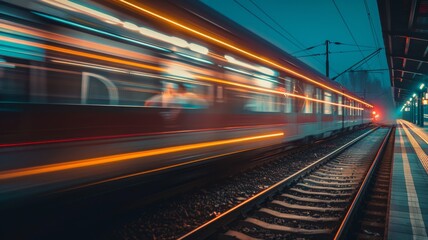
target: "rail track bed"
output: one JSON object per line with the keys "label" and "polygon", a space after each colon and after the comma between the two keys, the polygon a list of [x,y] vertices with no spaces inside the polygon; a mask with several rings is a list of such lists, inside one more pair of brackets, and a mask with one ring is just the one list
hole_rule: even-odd
{"label": "rail track bed", "polygon": [[[281,194],[277,196],[264,207],[255,212],[252,216],[239,223],[225,234],[233,236],[237,232],[250,235],[256,239],[287,238],[293,239],[310,235],[313,238],[325,238],[331,235],[352,200],[373,159],[368,157],[377,151],[376,145],[365,154],[366,148],[354,149],[359,146],[355,146],[345,152],[332,161],[326,164],[315,171]],[[276,237],[274,232],[278,232]]]}
{"label": "rail track bed", "polygon": [[349,232],[349,239],[355,239],[376,240],[387,239],[388,219],[389,209],[390,203],[389,205],[391,191],[391,187],[394,144],[394,138],[392,137],[386,150],[385,155],[374,175],[360,210],[358,216],[352,225],[353,226]]}
{"label": "rail track bed", "polygon": [[367,186],[367,177],[373,173],[381,154],[380,150],[385,148],[387,138],[391,135],[387,128],[381,128],[351,144],[335,156],[308,167],[308,169],[286,179],[274,189],[265,192],[266,196],[260,195],[248,200],[239,206],[181,237],[183,239],[215,238],[226,239],[332,239],[345,226],[352,211],[357,208],[354,204],[356,199],[362,195],[361,190]]}
{"label": "rail track bed", "polygon": [[[247,207],[247,202],[270,190],[279,182],[286,178],[287,185],[298,180],[302,172],[306,172],[319,162],[323,162],[344,149],[346,145],[352,144],[374,129],[369,128],[360,130],[347,134],[303,148],[286,152],[268,163],[231,177],[223,181],[176,196],[147,207],[137,209],[128,216],[122,216],[119,224],[111,227],[111,230],[100,234],[119,239],[176,239],[189,233],[212,221],[217,222],[217,226],[208,231],[210,234],[195,235],[191,234],[189,238],[201,239],[212,235],[212,229],[219,230],[229,229],[231,220],[246,214],[252,207]],[[287,200],[292,204],[304,203],[314,207],[326,207],[334,205],[336,207],[345,208],[349,202],[348,189],[356,186],[358,181],[355,177],[356,172],[344,171],[340,177],[334,176],[331,171],[339,172],[340,168],[351,168],[359,164],[352,161],[346,161],[337,159],[332,161],[341,161],[340,165],[329,164],[316,173],[310,175],[294,187],[296,191],[280,194],[275,194],[279,191],[274,189],[275,195],[269,194],[275,201]],[[294,224],[307,224],[311,221],[305,221],[304,216],[310,217],[305,220],[312,220],[327,218],[338,218],[344,214],[336,211],[326,212],[305,209],[307,211],[297,214],[302,210],[289,208],[273,203],[265,203],[265,198],[256,201],[255,205],[263,205],[263,208],[270,209],[289,215],[298,215],[297,219],[293,219]],[[332,188],[324,193],[314,187]],[[343,193],[339,194],[334,190],[338,187],[343,187]],[[242,221],[245,226],[257,227],[253,224]],[[231,210],[234,214],[233,219],[228,214]],[[307,194],[311,194],[312,201],[308,200]],[[261,214],[269,215],[261,210]],[[316,227],[307,225],[310,229]],[[384,128],[381,132],[387,132]],[[244,206],[244,210],[238,206]],[[327,226],[332,225],[328,221]],[[223,221],[225,215],[227,220]],[[331,165],[331,170],[327,168]]]}

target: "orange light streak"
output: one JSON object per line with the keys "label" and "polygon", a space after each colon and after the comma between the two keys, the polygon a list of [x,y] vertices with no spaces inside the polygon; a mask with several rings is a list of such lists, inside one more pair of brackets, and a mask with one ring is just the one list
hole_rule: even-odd
{"label": "orange light streak", "polygon": [[26,26],[15,26],[11,23],[7,21],[0,20],[0,29],[8,29],[6,30],[27,34],[41,38],[47,39],[55,42],[73,47],[80,48],[85,50],[89,50],[102,52],[121,57],[126,57],[125,56],[129,59],[137,59],[147,61],[155,62],[159,60],[158,58],[148,55],[112,46],[82,39],[59,34],[46,31],[38,29],[34,29]]}
{"label": "orange light streak", "polygon": [[360,108],[346,105],[337,103],[330,102],[318,99],[308,97],[300,95],[275,90],[267,89],[259,87],[246,85],[244,84],[231,82],[224,80],[210,77],[202,76],[195,76],[196,79],[199,79],[214,82],[230,85],[244,88],[252,90],[270,93],[284,95],[307,100],[315,102],[317,102],[339,106],[347,108],[354,109],[365,110],[362,108]]}
{"label": "orange light streak", "polygon": [[172,153],[204,148],[212,147],[255,140],[259,140],[283,136],[283,131],[270,134],[239,138],[232,139],[198,143],[168,147],[156,149],[113,155],[102,157],[92,158],[62,163],[52,164],[47,165],[0,172],[0,180],[10,179],[15,178],[39,174],[49,173],[54,172],[74,169],[99,165],[104,164],[121,162],[133,159],[153,156]]}
{"label": "orange light streak", "polygon": [[282,70],[313,83],[324,88],[332,91],[339,94],[347,97],[361,103],[365,104],[366,106],[373,107],[373,106],[359,99],[344,93],[310,78],[304,75],[285,67],[280,64],[259,56],[255,54],[226,42],[186,26],[178,22],[149,10],[139,5],[134,4],[126,0],[117,0],[125,4],[157,18],[195,34],[204,38],[210,40],[228,48],[236,51],[253,58],[268,64]]}
{"label": "orange light streak", "polygon": [[207,157],[199,159],[182,162],[175,164],[170,165],[163,167],[158,168],[130,174],[111,178],[107,179],[80,185],[78,186],[69,188],[64,190],[60,190],[60,192],[64,192],[72,190],[79,189],[87,187],[105,183],[124,179],[143,175],[147,175],[147,174],[159,172],[179,167],[184,166],[217,158],[234,154],[241,153],[246,151],[258,149],[256,148],[250,148],[248,149],[240,150],[226,153]]}
{"label": "orange light streak", "polygon": [[143,64],[131,61],[114,58],[85,52],[78,51],[60,47],[53,46],[45,44],[33,42],[31,42],[24,40],[18,39],[2,36],[0,36],[0,40],[17,43],[35,47],[42,48],[54,51],[63,53],[67,53],[73,55],[99,60],[117,63],[121,64],[126,65],[142,68],[158,71],[162,71],[163,69],[161,68],[145,64]]}

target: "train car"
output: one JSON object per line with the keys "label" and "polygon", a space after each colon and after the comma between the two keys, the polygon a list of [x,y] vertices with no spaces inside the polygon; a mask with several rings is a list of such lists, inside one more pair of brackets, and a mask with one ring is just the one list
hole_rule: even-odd
{"label": "train car", "polygon": [[[23,164],[27,168],[60,162],[86,162],[96,157],[139,152],[138,156],[106,162],[114,167],[86,170],[82,167],[68,167],[58,171],[78,171],[78,175],[69,174],[65,180],[71,185],[77,182],[94,180],[190,160],[196,158],[212,158],[216,156],[293,141],[318,139],[371,122],[371,105],[338,84],[324,77],[303,63],[239,26],[213,13],[204,12],[202,4],[183,1],[180,5],[175,1],[154,1],[147,3],[132,1],[84,1],[50,0],[33,1],[21,0],[5,0],[0,2],[0,101],[1,147],[18,147],[92,140],[131,139],[139,144],[110,143],[109,147],[100,147],[96,155],[88,146],[77,155],[65,156],[59,160],[52,154],[38,161],[10,163],[7,177],[2,179],[12,181]],[[43,179],[46,183],[64,176],[59,172]],[[27,181],[22,187],[31,186]],[[98,164],[87,164],[92,168]]]}

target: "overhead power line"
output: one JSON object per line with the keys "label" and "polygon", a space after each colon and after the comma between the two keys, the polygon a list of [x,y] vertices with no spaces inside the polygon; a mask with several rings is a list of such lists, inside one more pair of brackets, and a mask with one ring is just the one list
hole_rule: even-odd
{"label": "overhead power line", "polygon": [[344,43],[340,43],[341,45],[350,46],[355,46],[365,48],[370,48],[375,49],[379,47],[370,46],[362,45],[352,44]]}
{"label": "overhead power line", "polygon": [[288,37],[286,36],[275,28],[273,27],[268,23],[262,19],[257,15],[255,14],[250,10],[239,2],[240,1],[234,0],[234,2],[244,9],[249,13],[255,17],[266,25],[281,36],[285,39],[291,43],[295,46],[299,48],[301,47],[297,45],[297,44]]}
{"label": "overhead power line", "polygon": [[[371,33],[374,40],[374,42],[377,48],[381,47],[380,46],[380,42],[374,26],[373,20],[371,15],[369,6],[368,5],[367,0],[364,0],[364,3],[366,11],[370,26],[371,30]],[[380,67],[382,65],[380,55],[379,53],[377,56],[378,63]]]}
{"label": "overhead power line", "polygon": [[[347,30],[349,33],[354,42],[357,46],[360,51],[361,54],[364,59],[365,57],[363,53],[362,53],[361,49],[354,36],[342,13],[338,7],[335,1],[336,0],[332,0],[333,3],[341,18],[343,23],[344,23],[347,29]],[[369,68],[371,67],[369,66],[368,66]]]}
{"label": "overhead power line", "polygon": [[252,0],[250,0],[251,3],[266,16],[274,23],[283,31],[287,34],[297,42],[303,47],[304,47],[304,45],[288,31],[280,24],[265,11],[255,2]]}
{"label": "overhead power line", "polygon": [[293,56],[298,53],[310,50],[320,46],[325,45],[324,41],[323,43],[318,44],[310,47],[308,47],[304,49],[299,50],[295,52],[289,54]]}
{"label": "overhead power line", "polygon": [[[326,55],[326,53],[324,52],[322,53],[318,53],[306,55],[298,56],[294,56],[297,58],[306,57],[315,56],[319,56]],[[329,52],[329,54],[344,53],[356,52],[360,52],[360,50],[348,50],[350,51],[339,51]],[[373,51],[369,49],[365,50],[361,50],[362,51]]]}
{"label": "overhead power line", "polygon": [[370,59],[375,56],[380,52],[381,48],[378,48],[373,52],[359,61],[348,68],[336,76],[331,79],[334,80],[346,72],[350,70],[355,67],[356,68],[361,65],[368,61]]}
{"label": "overhead power line", "polygon": [[[306,48],[301,42],[290,33],[275,20],[265,11],[253,1],[251,1],[252,4],[265,15],[273,22],[280,27],[282,31],[283,31],[287,34],[292,38],[295,40],[293,41],[288,37],[286,36],[264,20],[260,18],[257,14],[253,13],[253,12],[238,1],[234,0],[234,2],[253,16],[259,20],[274,31],[298,48]],[[321,64],[325,64],[317,58],[313,58]],[[302,46],[298,46],[298,44],[300,45]],[[333,72],[337,73],[336,71]]]}

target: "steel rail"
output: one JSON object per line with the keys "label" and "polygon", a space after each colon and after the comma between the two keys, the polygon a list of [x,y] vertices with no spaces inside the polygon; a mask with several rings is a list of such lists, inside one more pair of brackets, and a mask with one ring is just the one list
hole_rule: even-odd
{"label": "steel rail", "polygon": [[334,240],[346,239],[349,231],[357,215],[360,206],[362,201],[365,196],[368,189],[369,189],[369,185],[371,181],[379,163],[383,157],[386,147],[391,136],[394,128],[390,128],[381,145],[376,155],[374,160],[365,177],[347,212],[334,236]]}
{"label": "steel rail", "polygon": [[256,206],[261,204],[268,198],[272,197],[286,187],[292,184],[298,180],[303,176],[311,172],[328,160],[336,156],[357,142],[378,129],[378,126],[345,144],[327,155],[317,160],[313,163],[264,190],[230,209],[184,235],[178,238],[179,240],[196,239],[204,239],[209,237],[222,228],[236,219],[241,216],[246,216],[244,215]]}

